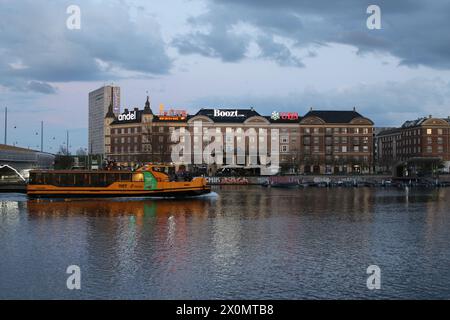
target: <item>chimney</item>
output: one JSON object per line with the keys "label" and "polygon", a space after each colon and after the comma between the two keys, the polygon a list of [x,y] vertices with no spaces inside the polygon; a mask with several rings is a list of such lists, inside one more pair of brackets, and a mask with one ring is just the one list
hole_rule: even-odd
{"label": "chimney", "polygon": [[432,117],[431,113],[429,116],[430,120]]}

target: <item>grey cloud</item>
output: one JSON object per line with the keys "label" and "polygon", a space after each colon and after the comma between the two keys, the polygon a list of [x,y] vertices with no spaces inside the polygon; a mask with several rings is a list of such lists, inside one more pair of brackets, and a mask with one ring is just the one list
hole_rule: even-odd
{"label": "grey cloud", "polygon": [[131,72],[143,75],[167,74],[171,66],[171,61],[166,52],[165,44],[158,29],[158,25],[150,18],[130,20],[128,6],[122,1],[81,2],[80,6],[81,10],[81,30],[70,30],[66,28],[66,20],[69,16],[65,11],[72,1],[61,1],[25,0],[21,1],[3,0],[0,12],[0,84],[14,89],[27,89],[43,93],[54,93],[49,82],[85,81],[96,80],[112,80],[124,77],[124,73]]}
{"label": "grey cloud", "polygon": [[268,115],[273,111],[294,111],[304,114],[312,107],[317,110],[350,110],[354,107],[364,115],[374,120],[377,126],[397,126],[402,124],[405,119],[414,119],[418,117],[426,116],[431,113],[436,116],[445,117],[450,116],[450,83],[439,79],[414,79],[404,82],[389,82],[381,84],[363,84],[339,90],[320,91],[309,89],[284,96],[258,96],[204,97],[190,103],[193,109],[220,105],[223,106],[248,108],[253,107],[262,114]]}
{"label": "grey cloud", "polygon": [[261,36],[257,38],[257,43],[261,51],[261,57],[269,59],[276,61],[279,65],[283,66],[287,66],[304,67],[304,65],[299,58],[295,57],[287,46],[281,43],[274,41],[272,37],[265,36]]}
{"label": "grey cloud", "polygon": [[[265,0],[209,0],[209,13],[189,19],[196,25],[214,25],[218,20],[224,28],[230,29],[239,22],[248,23],[257,29],[259,33],[268,36],[278,36],[293,40],[298,47],[305,47],[316,44],[339,43],[355,46],[359,53],[373,51],[389,53],[399,58],[401,64],[410,66],[423,65],[439,69],[450,69],[450,3],[445,0],[436,0],[428,2],[417,0],[379,0],[375,3],[380,6],[382,17],[382,30],[369,30],[366,26],[367,14],[365,9],[374,1],[364,0],[345,0],[333,2],[322,0],[284,0],[279,1]],[[219,47],[213,48],[219,57],[221,49],[226,49],[230,43],[225,37]],[[195,45],[198,34],[191,33],[183,36]],[[271,57],[280,64],[279,58],[287,48],[280,48],[281,52]],[[208,52],[208,46],[204,45],[198,53]],[[214,35],[206,33],[202,37],[211,37]],[[290,53],[287,57],[288,61],[294,54]],[[249,42],[253,41],[259,36],[255,35]],[[191,52],[196,50],[194,45]]]}
{"label": "grey cloud", "polygon": [[45,94],[53,94],[57,92],[57,89],[51,85],[47,83],[38,81],[30,81],[27,85],[26,89],[27,88],[30,91],[32,91]]}

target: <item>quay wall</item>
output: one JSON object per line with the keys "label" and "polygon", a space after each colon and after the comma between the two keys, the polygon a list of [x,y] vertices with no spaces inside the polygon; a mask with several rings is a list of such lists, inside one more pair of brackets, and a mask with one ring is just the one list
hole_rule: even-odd
{"label": "quay wall", "polygon": [[[328,176],[322,175],[290,175],[288,176],[244,176],[222,177],[206,177],[209,184],[214,185],[260,185],[270,183],[315,183],[336,183],[340,182],[347,183],[345,182],[362,183],[377,183],[375,184],[383,183],[383,181],[394,180],[391,175],[364,175],[346,176],[332,175]],[[439,176],[439,182],[450,182],[450,175],[443,175]],[[425,179],[429,181],[434,181],[437,179],[427,178]],[[398,179],[401,180],[407,181],[410,179]]]}

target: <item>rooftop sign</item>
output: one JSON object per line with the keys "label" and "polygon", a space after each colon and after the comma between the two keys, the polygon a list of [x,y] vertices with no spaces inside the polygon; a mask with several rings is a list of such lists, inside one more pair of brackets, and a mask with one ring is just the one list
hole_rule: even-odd
{"label": "rooftop sign", "polygon": [[273,113],[272,111],[271,119],[275,121],[278,120],[292,120],[292,121],[300,119],[299,118],[299,116],[297,112],[280,112],[274,111]]}

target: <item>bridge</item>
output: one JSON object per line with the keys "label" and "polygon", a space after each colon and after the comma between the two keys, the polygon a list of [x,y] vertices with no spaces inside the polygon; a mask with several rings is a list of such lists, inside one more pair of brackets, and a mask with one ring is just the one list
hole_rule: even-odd
{"label": "bridge", "polygon": [[53,154],[8,145],[0,144],[0,191],[5,190],[9,191],[14,190],[17,188],[21,189],[29,175],[29,171],[32,169],[40,169],[53,168],[55,157]]}

